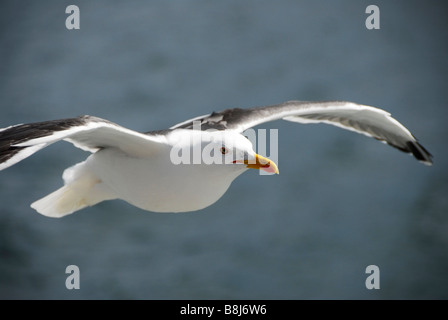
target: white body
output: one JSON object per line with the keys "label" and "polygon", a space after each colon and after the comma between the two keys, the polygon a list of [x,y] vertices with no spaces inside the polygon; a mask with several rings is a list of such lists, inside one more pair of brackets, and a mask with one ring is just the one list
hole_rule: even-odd
{"label": "white body", "polygon": [[157,212],[178,212],[199,210],[216,202],[226,191],[235,178],[248,169],[244,166],[238,165],[227,165],[173,164],[167,156],[169,152],[146,158],[131,158],[123,153],[119,154],[114,150],[104,150],[91,155],[83,165],[82,170],[87,170],[95,173],[101,183],[98,187],[103,189],[111,198],[120,198],[142,209]]}
{"label": "white body", "polygon": [[[200,210],[216,202],[227,190],[234,179],[247,170],[247,165],[232,163],[233,157],[242,158],[244,153],[249,153],[252,159],[255,154],[250,143],[244,136],[234,132],[205,132],[186,130],[180,130],[175,133],[167,136],[167,144],[162,145],[154,152],[150,152],[142,156],[134,156],[115,148],[108,148],[100,150],[88,157],[87,160],[65,170],[63,176],[65,186],[30,205],[43,215],[54,217],[62,216],[103,201],[120,198],[141,209],[156,212],[183,212]],[[229,149],[234,148],[238,143],[238,151],[242,156],[233,155],[231,151],[217,163],[205,164],[194,164],[193,161],[177,164],[173,163],[171,156],[173,148],[178,146],[185,147],[183,151],[193,155],[195,149],[200,151],[211,147],[218,150],[222,145],[224,140]],[[202,162],[208,159],[197,159]]]}

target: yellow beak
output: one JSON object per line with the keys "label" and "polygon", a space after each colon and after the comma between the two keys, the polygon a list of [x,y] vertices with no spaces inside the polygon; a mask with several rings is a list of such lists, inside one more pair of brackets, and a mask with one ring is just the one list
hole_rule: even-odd
{"label": "yellow beak", "polygon": [[247,167],[247,168],[263,170],[269,173],[272,173],[279,174],[279,171],[277,165],[271,160],[257,154],[255,156],[255,160],[248,160],[240,161],[248,166]]}

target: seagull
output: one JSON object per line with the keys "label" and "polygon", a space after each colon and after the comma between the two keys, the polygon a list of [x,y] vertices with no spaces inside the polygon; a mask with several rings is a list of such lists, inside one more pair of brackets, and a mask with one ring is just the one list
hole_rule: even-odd
{"label": "seagull", "polygon": [[[261,170],[271,174],[279,174],[277,166],[273,161],[255,152],[251,143],[244,133],[248,129],[263,123],[281,119],[304,124],[315,123],[325,123],[372,137],[411,155],[424,164],[432,165],[432,156],[405,127],[384,110],[375,107],[344,101],[290,101],[279,104],[245,109],[233,108],[193,118],[166,129],[142,133],[128,129],[107,120],[87,115],[65,119],[15,125],[0,130],[0,170],[6,169],[42,149],[60,140],[64,140],[85,151],[92,153],[86,160],[66,169],[63,174],[64,186],[30,205],[43,216],[62,217],[106,200],[121,199],[141,209],[154,212],[184,212],[200,210],[213,204],[221,198],[235,179],[249,169]],[[213,161],[188,161],[197,154],[209,154]]]}

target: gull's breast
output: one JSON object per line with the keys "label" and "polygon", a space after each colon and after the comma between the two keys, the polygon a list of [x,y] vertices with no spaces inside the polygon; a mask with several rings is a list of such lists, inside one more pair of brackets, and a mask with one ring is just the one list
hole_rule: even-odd
{"label": "gull's breast", "polygon": [[104,149],[89,157],[87,164],[98,177],[118,198],[142,209],[155,212],[184,212],[200,210],[216,202],[227,190],[233,180],[246,170],[242,169],[237,171],[222,167],[227,165],[183,164],[175,165],[170,161],[169,156],[159,155],[148,158],[133,158],[115,149]]}

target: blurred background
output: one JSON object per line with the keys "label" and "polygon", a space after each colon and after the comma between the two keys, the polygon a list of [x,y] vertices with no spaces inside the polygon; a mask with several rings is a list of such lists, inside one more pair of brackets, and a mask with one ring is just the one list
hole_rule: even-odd
{"label": "blurred background", "polygon": [[[88,154],[67,143],[58,143],[0,173],[0,299],[448,299],[448,216],[447,125],[448,77],[446,5],[440,1],[347,1],[343,0],[267,1],[244,0],[208,1],[2,1],[0,5],[0,126],[91,114],[139,131],[162,129],[193,117],[231,107],[249,107],[280,103],[289,100],[348,100],[385,109],[408,128],[435,157],[432,168],[422,165],[409,156],[366,137],[325,125],[302,125],[280,121],[258,127],[279,130],[279,176],[261,176],[251,171],[239,177],[218,203],[198,212],[178,214],[148,213],[119,200],[105,202],[59,220],[43,217],[30,208],[29,204],[62,186],[62,170],[86,158]],[[73,3],[80,8],[80,30],[67,30],[65,8]],[[380,8],[380,30],[368,30],[365,25],[367,5],[374,4]],[[80,290],[67,290],[65,268],[73,264],[80,268]],[[380,290],[367,290],[365,268],[376,264],[380,270]]]}

